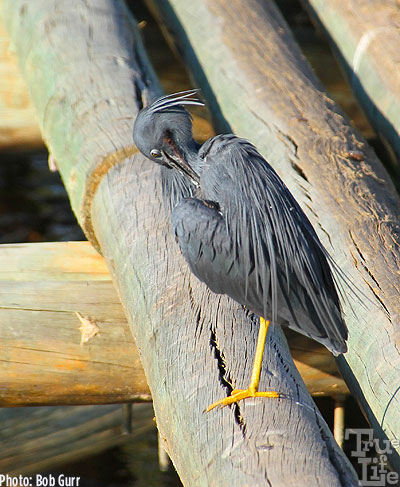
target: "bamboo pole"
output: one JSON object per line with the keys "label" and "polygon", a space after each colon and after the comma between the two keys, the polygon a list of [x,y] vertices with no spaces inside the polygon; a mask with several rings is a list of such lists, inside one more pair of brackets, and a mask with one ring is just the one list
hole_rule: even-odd
{"label": "bamboo pole", "polygon": [[400,200],[387,173],[371,149],[351,126],[349,120],[325,92],[304,58],[279,11],[272,1],[248,0],[245,6],[241,0],[200,0],[190,5],[183,0],[149,0],[160,20],[165,21],[165,31],[184,58],[196,82],[216,115],[215,119],[220,131],[229,130],[252,141],[277,171],[305,210],[324,244],[342,270],[352,282],[349,288],[345,287],[343,305],[350,333],[348,353],[339,359],[340,369],[351,391],[360,403],[379,438],[392,441],[396,448],[390,460],[399,470],[400,404],[399,386],[400,380],[400,301],[399,297],[400,235],[398,220]]}
{"label": "bamboo pole", "polygon": [[227,298],[213,295],[191,275],[178,251],[163,211],[158,168],[144,160],[132,145],[132,127],[134,117],[143,102],[161,92],[137,36],[137,29],[122,1],[90,0],[83,2],[36,0],[3,0],[3,13],[37,112],[43,135],[62,175],[74,210],[89,239],[104,255],[123,303],[138,346],[152,395],[158,426],[167,450],[185,485],[208,486],[240,485],[309,486],[310,481],[324,485],[357,485],[353,470],[334,440],[322,418],[317,411],[293,363],[279,328],[268,338],[261,386],[265,388],[277,388],[291,398],[269,401],[251,401],[207,415],[202,413],[209,403],[227,393],[228,384],[238,387],[248,382],[258,326],[240,307]]}

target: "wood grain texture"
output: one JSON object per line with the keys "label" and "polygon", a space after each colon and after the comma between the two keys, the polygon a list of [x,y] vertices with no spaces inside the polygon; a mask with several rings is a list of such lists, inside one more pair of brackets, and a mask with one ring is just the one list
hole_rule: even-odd
{"label": "wood grain texture", "polygon": [[126,435],[124,419],[123,406],[119,405],[93,406],[68,406],[29,408],[0,408],[0,470],[2,474],[16,475],[29,475],[59,468],[66,464],[84,460],[86,456],[94,455],[123,443],[134,441],[137,436],[155,427],[153,419],[153,410],[150,404],[133,404],[131,428],[133,432]]}
{"label": "wood grain texture", "polygon": [[397,162],[396,175],[400,177],[400,169],[398,165],[400,154],[400,75],[398,67],[400,62],[400,53],[398,47],[400,43],[400,33],[399,29],[400,17],[399,3],[395,0],[350,0],[344,3],[339,0],[303,0],[303,3],[318,23],[323,26],[331,41],[347,74],[351,86],[368,117],[378,134],[396,154]]}
{"label": "wood grain texture", "polygon": [[[104,261],[87,242],[51,243],[0,245],[0,406],[52,405],[61,404],[99,404],[132,401],[152,401],[139,356],[122,308]],[[100,332],[86,343],[81,345],[80,321],[76,312],[95,320]]]}
{"label": "wood grain texture", "polygon": [[129,152],[132,142],[132,124],[142,102],[161,92],[136,35],[135,25],[122,2],[102,0],[80,2],[39,0],[5,0],[3,10],[32,99],[36,107],[44,137],[64,179],[75,213],[83,226],[88,215],[85,211],[86,189],[92,175],[105,160],[118,152],[120,159],[103,176],[91,205],[92,228],[110,269],[135,337],[152,394],[159,429],[183,483],[188,486],[260,485],[283,486],[329,486],[358,485],[354,473],[315,407],[294,365],[280,329],[271,333],[267,342],[261,388],[276,388],[290,398],[267,401],[249,400],[240,405],[205,415],[202,411],[213,401],[227,394],[231,386],[240,387],[248,383],[259,324],[239,306],[227,298],[213,295],[191,275],[174,241],[162,205],[158,168],[136,154],[123,160],[123,151]]}
{"label": "wood grain texture", "polygon": [[[121,304],[115,291],[105,261],[88,242],[61,242],[24,244],[0,245],[0,406],[22,406],[42,404],[85,404],[151,400],[139,357]],[[332,357],[318,346],[312,354],[297,337],[293,337],[297,367],[310,392],[318,396],[323,396],[348,392],[343,380],[338,376]],[[76,312],[93,320],[99,328],[100,333],[81,346],[80,321]]]}
{"label": "wood grain texture", "polygon": [[[183,0],[150,0],[167,26],[166,32],[174,32],[174,41],[190,68],[193,76],[215,113],[221,131],[230,130],[252,141],[277,171],[306,212],[326,247],[345,274],[351,279],[353,292],[346,288],[343,303],[347,323],[350,331],[349,352],[339,360],[341,370],[351,390],[359,400],[379,437],[396,441],[400,436],[400,322],[399,278],[400,274],[400,231],[399,216],[400,200],[385,170],[371,149],[352,128],[346,116],[324,91],[306,61],[274,3],[252,0],[247,1],[244,15],[243,1],[202,0],[190,5]],[[394,453],[392,460],[400,471],[399,457]],[[205,37],[204,31],[213,33]]]}

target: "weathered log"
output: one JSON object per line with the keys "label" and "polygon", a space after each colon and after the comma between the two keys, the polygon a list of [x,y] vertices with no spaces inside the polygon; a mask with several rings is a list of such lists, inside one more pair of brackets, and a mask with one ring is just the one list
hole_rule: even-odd
{"label": "weathered log", "polygon": [[294,332],[289,333],[285,332],[294,362],[310,394],[316,397],[329,396],[334,397],[341,394],[348,395],[349,391],[344,381],[339,372],[333,355],[322,345]]}
{"label": "weathered log", "polygon": [[27,92],[26,85],[19,71],[14,54],[11,52],[9,38],[7,33],[2,25],[0,25],[0,149],[42,147],[43,143],[38,123],[37,123],[34,109]]}
{"label": "weathered log", "polygon": [[82,460],[87,456],[96,454],[128,441],[134,441],[136,436],[154,428],[153,411],[151,404],[137,404],[132,406],[133,410],[130,425],[131,433],[126,435],[126,427],[123,409],[122,405],[22,408],[0,408],[0,470],[1,474],[18,475],[28,475],[57,468],[72,462]]}
{"label": "weathered log", "polygon": [[[284,180],[303,207],[328,250],[351,281],[350,288],[345,287],[343,305],[350,333],[349,352],[339,360],[341,370],[351,390],[360,402],[379,438],[393,440],[396,446],[400,437],[400,323],[399,275],[400,251],[399,198],[385,170],[368,145],[358,136],[343,113],[324,91],[306,61],[274,3],[257,0],[247,0],[244,16],[244,4],[239,0],[201,0],[190,4],[182,0],[151,0],[168,26],[167,31],[174,33],[178,51],[182,53],[194,77],[217,116],[216,120],[222,131],[228,122],[234,132],[253,141]],[[391,459],[400,471],[399,457],[394,453]]]}
{"label": "weathered log", "polygon": [[[104,261],[88,242],[69,242],[55,244],[39,243],[0,246],[0,406],[50,405],[61,404],[98,404],[134,401],[152,401],[138,353],[122,308]],[[98,333],[84,344],[82,323],[77,314],[87,318],[98,328]]]}
{"label": "weathered log", "polygon": [[398,2],[391,0],[351,0],[344,2],[337,0],[301,0],[304,5],[318,24],[322,26],[328,35],[347,75],[349,82],[366,114],[378,134],[397,157],[397,167],[394,168],[397,179],[400,175],[400,74],[398,68],[400,60],[400,55],[398,47],[400,43],[400,34],[399,30],[400,14]]}
{"label": "weathered log", "polygon": [[[0,406],[13,406],[71,404],[86,404],[152,400],[141,364],[122,306],[116,293],[104,260],[88,242],[60,242],[56,243],[44,243],[0,245]],[[343,381],[338,375],[331,356],[318,348],[312,353],[297,337],[293,342],[295,362],[310,393],[321,396],[349,393]],[[77,313],[90,319],[98,328],[98,334],[82,343],[83,332],[82,325]]]}
{"label": "weathered log", "polygon": [[206,415],[202,414],[206,406],[235,387],[248,383],[258,328],[257,321],[249,317],[247,312],[227,298],[213,295],[191,275],[178,251],[163,211],[158,168],[145,161],[132,146],[132,120],[143,102],[161,92],[146,58],[130,15],[121,1],[101,0],[81,2],[40,0],[3,0],[3,11],[46,141],[66,184],[74,211],[93,244],[100,248],[109,266],[135,336],[151,391],[159,428],[168,451],[184,483],[197,486],[252,485],[296,486],[323,485],[358,485],[354,473],[315,407],[294,365],[279,328],[267,340],[261,387],[278,389],[290,398],[267,401],[249,400],[242,404]]}

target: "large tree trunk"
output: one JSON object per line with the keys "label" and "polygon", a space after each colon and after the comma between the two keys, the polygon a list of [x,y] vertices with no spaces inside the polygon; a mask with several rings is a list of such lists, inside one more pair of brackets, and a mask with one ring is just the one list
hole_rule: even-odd
{"label": "large tree trunk", "polygon": [[63,177],[74,211],[93,244],[101,250],[107,261],[133,330],[151,391],[158,424],[167,449],[185,485],[200,486],[248,485],[299,486],[319,485],[328,486],[357,485],[354,473],[315,407],[294,365],[279,328],[267,340],[261,385],[263,389],[278,389],[291,399],[265,400],[247,400],[235,407],[202,414],[207,405],[226,394],[230,387],[242,387],[249,382],[258,326],[238,305],[226,297],[213,295],[191,275],[172,237],[169,223],[163,211],[158,168],[143,159],[132,145],[132,122],[143,102],[161,92],[138,39],[136,27],[123,3],[115,0],[58,1],[42,0],[3,0],[3,12],[37,111],[44,137]]}
{"label": "large tree trunk", "polygon": [[[373,152],[352,128],[347,118],[325,92],[306,61],[274,3],[260,0],[247,0],[245,10],[241,0],[201,0],[190,4],[184,0],[151,0],[174,38],[194,77],[217,116],[216,121],[223,131],[228,125],[235,133],[252,141],[275,168],[301,204],[328,250],[352,283],[344,289],[343,307],[350,333],[348,353],[340,358],[339,365],[351,390],[360,402],[380,438],[394,440],[394,446],[400,437],[400,354],[400,307],[399,290],[400,236],[399,216],[400,200],[385,170]],[[394,453],[391,459],[400,471],[399,457]]]}

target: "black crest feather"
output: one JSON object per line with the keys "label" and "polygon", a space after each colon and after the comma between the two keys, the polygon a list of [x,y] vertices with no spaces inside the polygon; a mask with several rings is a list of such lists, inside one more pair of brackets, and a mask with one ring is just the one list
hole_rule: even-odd
{"label": "black crest feather", "polygon": [[194,97],[199,90],[197,89],[193,89],[175,93],[162,97],[158,99],[152,104],[148,108],[149,112],[155,113],[168,110],[175,107],[183,105],[191,105],[204,106],[204,103],[199,100],[199,99]]}

